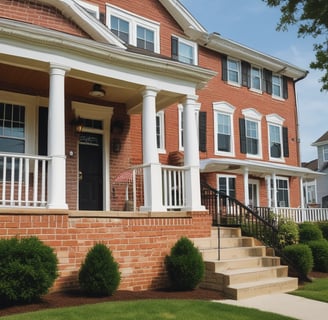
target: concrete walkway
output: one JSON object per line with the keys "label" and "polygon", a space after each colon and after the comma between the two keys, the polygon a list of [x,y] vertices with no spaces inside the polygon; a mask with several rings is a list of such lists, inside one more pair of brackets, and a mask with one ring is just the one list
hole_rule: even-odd
{"label": "concrete walkway", "polygon": [[264,311],[270,312],[287,316],[300,320],[328,320],[328,303],[321,302],[283,293],[282,294],[274,294],[259,296],[252,298],[245,299],[239,300],[221,300],[217,302],[222,303],[238,306],[257,309]]}

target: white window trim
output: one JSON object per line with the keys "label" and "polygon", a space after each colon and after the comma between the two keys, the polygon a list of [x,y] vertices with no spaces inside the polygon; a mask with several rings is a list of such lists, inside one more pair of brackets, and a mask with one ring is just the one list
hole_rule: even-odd
{"label": "white window trim", "polygon": [[158,112],[157,112],[156,116],[158,116],[160,120],[160,148],[158,148],[158,153],[166,154],[165,145],[165,115],[164,111],[160,111]]}
{"label": "white window trim", "polygon": [[193,65],[198,65],[198,44],[194,42],[181,37],[173,34],[172,36],[178,39],[179,44],[180,42],[185,44],[193,48]]}
{"label": "white window trim", "polygon": [[[262,68],[255,65],[251,65],[251,83],[250,90],[257,93],[263,93],[262,87],[263,77],[263,73]],[[255,68],[259,70],[260,72],[260,89],[254,88],[253,85],[253,80],[252,73],[253,67],[255,70]]]}
{"label": "white window trim", "polygon": [[[213,104],[214,118],[214,145],[215,155],[231,156],[234,157],[235,155],[234,131],[234,126],[233,115],[236,108],[228,103],[226,102],[214,102]],[[217,148],[218,144],[217,137],[217,115],[218,113],[228,115],[230,116],[231,128],[231,150],[230,152],[218,151]]]}
{"label": "white window trim", "polygon": [[[217,174],[216,176],[217,190],[219,190],[219,179],[221,178],[225,178],[226,180],[230,178],[236,179],[235,180],[235,187],[237,183],[237,177],[236,175],[222,174]],[[228,189],[228,194],[226,194],[230,196],[230,189]],[[226,185],[229,186],[229,183]],[[237,192],[237,190],[234,191]]]}
{"label": "white window trim", "polygon": [[[287,181],[288,198],[288,204],[290,207],[290,189],[289,178],[280,176],[276,176],[276,179],[275,180],[277,185],[278,181],[279,180],[283,180]],[[278,187],[276,184],[276,189],[278,192]],[[277,203],[278,208],[279,207],[279,203]],[[278,199],[277,200],[278,202]]]}
{"label": "white window trim", "polygon": [[[280,100],[284,101],[283,96],[283,85],[282,76],[278,74],[273,74],[272,77],[272,98],[279,100]],[[273,81],[273,77],[278,77],[280,80],[280,95],[275,95],[274,92],[273,85],[274,87]]]}
{"label": "white window trim", "polygon": [[37,153],[38,140],[37,137],[38,132],[37,131],[38,116],[37,112],[37,108],[39,105],[38,101],[39,101],[38,97],[22,94],[4,91],[0,91],[0,102],[21,105],[25,107],[25,154],[32,155],[36,155]]}
{"label": "white window trim", "polygon": [[135,14],[133,13],[113,5],[106,4],[106,24],[110,30],[111,28],[111,15],[115,16],[129,22],[129,40],[131,45],[137,46],[137,25],[153,31],[154,33],[154,53],[160,53],[160,24],[154,21]]}
{"label": "white window trim", "polygon": [[[230,57],[228,57],[227,60],[227,80],[228,84],[239,87],[241,87],[241,75],[242,77],[241,68],[241,61],[237,59]],[[238,63],[238,71],[237,69],[238,75],[238,82],[231,81],[229,77],[229,61],[233,61]]]}
{"label": "white window trim", "polygon": [[85,1],[79,0],[75,0],[80,6],[84,8],[91,14],[93,13],[94,16],[99,20],[100,15],[99,10],[99,6],[95,5]]}
{"label": "white window trim", "polygon": [[[285,119],[276,114],[271,114],[266,116],[267,125],[268,135],[268,151],[270,160],[273,161],[280,162],[284,162],[285,160],[283,154],[283,142],[282,129],[283,123],[285,120]],[[281,151],[281,157],[279,158],[271,157],[270,138],[270,125],[276,126],[280,128],[280,133]]]}
{"label": "white window trim", "polygon": [[243,109],[242,112],[243,116],[244,114],[245,121],[252,121],[257,123],[258,125],[258,139],[259,143],[258,148],[258,153],[257,155],[251,154],[246,154],[248,158],[252,158],[261,159],[263,158],[262,145],[262,133],[261,124],[262,114],[257,111],[257,110],[253,108],[249,108],[247,109]]}

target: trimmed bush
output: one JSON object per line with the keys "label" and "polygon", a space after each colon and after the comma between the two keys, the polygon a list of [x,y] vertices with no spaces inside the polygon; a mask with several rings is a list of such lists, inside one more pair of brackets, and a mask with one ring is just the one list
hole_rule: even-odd
{"label": "trimmed bush", "polygon": [[19,303],[29,303],[38,300],[42,295],[46,294],[58,276],[58,261],[53,249],[43,243],[36,237],[20,238],[0,239],[0,303],[5,305]]}
{"label": "trimmed bush", "polygon": [[326,240],[318,240],[316,241],[310,241],[308,244],[312,252],[314,263],[314,265],[313,270],[323,272],[328,272],[328,241]]}
{"label": "trimmed bush", "polygon": [[321,231],[318,225],[314,223],[309,222],[305,222],[299,225],[299,229],[300,243],[306,243],[310,241],[321,240],[323,239],[323,236]]}
{"label": "trimmed bush", "polygon": [[299,231],[297,223],[291,220],[280,219],[279,221],[278,228],[278,237],[279,245],[280,247],[284,247],[288,245],[297,244],[299,240]]}
{"label": "trimmed bush", "polygon": [[299,274],[300,278],[305,279],[307,278],[307,274],[312,270],[313,266],[313,258],[311,250],[308,245],[302,244],[296,244],[294,245],[289,245],[282,249],[283,256],[287,258],[287,262],[292,264],[291,265],[292,269],[293,269]]}
{"label": "trimmed bush", "polygon": [[103,244],[98,243],[93,246],[88,252],[85,260],[82,264],[80,268],[78,277],[80,286],[85,293],[90,296],[108,296],[112,295],[117,289],[121,280],[120,276],[119,267],[117,263],[114,259],[110,250]]}
{"label": "trimmed bush", "polygon": [[174,288],[179,291],[192,290],[198,285],[204,276],[205,268],[202,256],[200,252],[194,245],[191,240],[185,237],[181,237],[172,248],[170,255],[166,255],[165,263],[169,278]]}
{"label": "trimmed bush", "polygon": [[322,232],[323,236],[327,241],[328,239],[328,222],[319,222],[317,223],[319,227]]}

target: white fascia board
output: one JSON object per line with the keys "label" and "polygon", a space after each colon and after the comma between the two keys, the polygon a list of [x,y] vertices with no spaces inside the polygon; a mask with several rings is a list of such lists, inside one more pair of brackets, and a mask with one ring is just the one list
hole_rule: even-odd
{"label": "white fascia board", "polygon": [[[325,174],[323,174],[303,167],[292,166],[270,162],[259,161],[253,160],[242,160],[227,158],[210,158],[208,159],[200,160],[200,172],[218,172],[222,171],[229,170],[229,166],[240,166],[240,168],[248,168],[250,172],[256,172],[264,174],[273,174],[293,176],[297,177],[316,178]],[[242,169],[240,173],[243,173]]]}
{"label": "white fascia board", "polygon": [[177,0],[159,0],[161,3],[175,20],[178,23],[185,33],[187,35],[193,40],[197,39],[201,37],[205,34],[207,35],[207,31],[183,5]]}
{"label": "white fascia board", "polygon": [[120,39],[117,37],[105,26],[97,19],[91,15],[86,12],[79,4],[72,0],[37,0],[37,2],[51,6],[55,7],[57,9],[66,17],[73,21],[83,30],[95,40],[98,41],[112,44],[120,48],[126,48]]}
{"label": "white fascia board", "polygon": [[231,40],[224,38],[217,33],[213,33],[208,36],[207,42],[202,43],[203,46],[215,51],[252,63],[268,69],[275,73],[287,76],[295,80],[296,81],[304,78],[308,73],[308,71],[300,68],[282,60],[249,48]]}
{"label": "white fascia board", "polygon": [[[36,70],[47,71],[49,62],[55,62],[59,64],[69,66],[73,70],[79,70],[93,74],[101,75],[105,77],[110,77],[140,84],[148,85],[152,75],[156,76],[158,83],[160,89],[171,91],[191,94],[195,88],[204,85],[218,73],[206,69],[156,57],[139,54],[127,51],[107,44],[101,43],[88,39],[74,36],[20,22],[3,19],[0,19],[0,53],[15,57],[29,59],[32,61],[39,62],[39,69],[36,62],[31,68]],[[23,67],[29,68],[28,64]]]}

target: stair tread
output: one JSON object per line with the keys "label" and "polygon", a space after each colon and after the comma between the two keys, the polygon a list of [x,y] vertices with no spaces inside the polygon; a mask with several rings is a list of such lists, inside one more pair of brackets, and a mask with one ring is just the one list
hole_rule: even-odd
{"label": "stair tread", "polygon": [[277,278],[273,278],[256,281],[229,285],[229,288],[236,289],[242,289],[253,288],[270,285],[271,284],[277,284],[286,282],[290,282],[295,281],[296,278],[288,277],[281,277]]}
{"label": "stair tread", "polygon": [[227,275],[234,275],[250,273],[265,271],[275,269],[283,269],[287,267],[285,266],[282,265],[278,266],[264,266],[251,268],[237,269],[229,269],[219,273]]}
{"label": "stair tread", "polygon": [[[205,259],[205,262],[222,262],[226,263],[229,262],[233,262],[249,260],[256,260],[269,257],[270,258],[272,258],[269,256],[247,256],[249,257],[244,257],[228,259],[219,259],[221,260],[215,259]],[[273,258],[279,258],[277,257],[272,257]]]}

